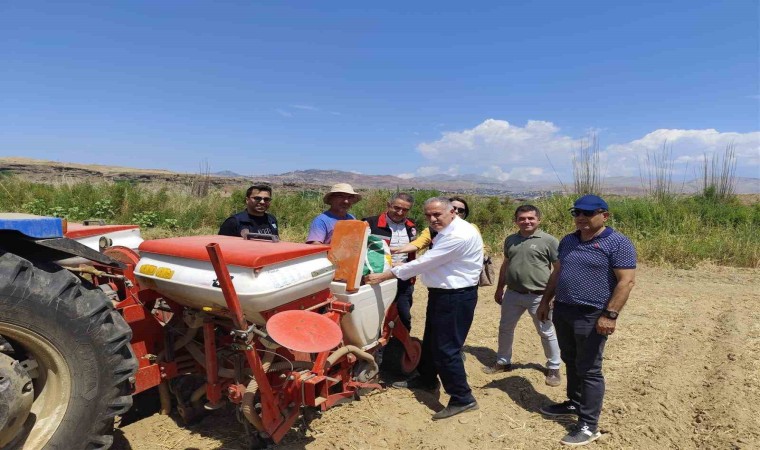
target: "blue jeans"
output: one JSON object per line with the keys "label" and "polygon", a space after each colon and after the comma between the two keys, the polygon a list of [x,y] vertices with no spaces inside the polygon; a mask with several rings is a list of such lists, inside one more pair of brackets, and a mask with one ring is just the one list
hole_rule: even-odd
{"label": "blue jeans", "polygon": [[423,336],[421,360],[418,369],[422,381],[430,385],[436,382],[436,376],[439,376],[446,392],[451,397],[448,405],[465,405],[475,401],[468,384],[461,352],[472,322],[477,301],[477,285],[469,288],[448,290],[444,289],[429,289],[425,328]]}
{"label": "blue jeans", "polygon": [[596,330],[596,323],[601,314],[602,310],[588,306],[571,305],[554,301],[553,322],[556,330],[562,361],[566,364],[567,376],[567,398],[579,408],[579,420],[595,430],[597,426],[602,407],[605,388],[605,382],[602,370],[603,351],[608,337],[598,334]]}
{"label": "blue jeans", "polygon": [[502,300],[498,342],[497,363],[502,364],[512,364],[512,352],[515,329],[522,314],[527,311],[532,319],[537,332],[540,336],[545,356],[547,360],[546,365],[547,369],[559,369],[561,363],[560,352],[554,327],[551,321],[551,314],[548,321],[542,322],[538,319],[536,313],[542,296],[528,293],[524,294],[507,289]]}

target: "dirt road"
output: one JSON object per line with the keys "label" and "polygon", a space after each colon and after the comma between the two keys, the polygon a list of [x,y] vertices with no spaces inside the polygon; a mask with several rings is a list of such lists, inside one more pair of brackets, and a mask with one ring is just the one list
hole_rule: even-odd
{"label": "dirt road", "polygon": [[[637,285],[605,352],[607,391],[601,422],[603,437],[589,448],[629,449],[690,448],[760,449],[760,300],[760,271],[705,266],[693,271],[645,267],[639,270]],[[564,387],[554,388],[544,385],[541,367],[544,362],[540,342],[527,316],[521,320],[515,339],[515,372],[491,376],[481,373],[480,366],[494,362],[499,308],[493,301],[493,288],[482,288],[476,317],[466,345],[466,367],[480,410],[433,423],[429,416],[444,405],[449,397],[391,389],[366,396],[356,402],[331,409],[302,429],[292,431],[278,449],[465,449],[529,449],[562,448],[558,443],[569,423],[546,420],[537,412],[542,404],[564,400]],[[180,429],[172,418],[155,414],[128,424],[117,424],[115,449],[245,449],[241,428],[231,412],[212,414],[195,426]],[[425,308],[424,289],[417,289],[414,309],[414,335],[421,334]]]}

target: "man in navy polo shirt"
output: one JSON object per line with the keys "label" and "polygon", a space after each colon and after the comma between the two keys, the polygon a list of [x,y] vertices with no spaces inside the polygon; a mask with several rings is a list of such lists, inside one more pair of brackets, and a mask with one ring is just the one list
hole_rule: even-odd
{"label": "man in navy polo shirt", "polygon": [[595,195],[585,195],[576,200],[570,211],[574,219],[577,231],[564,237],[559,243],[559,265],[551,275],[537,313],[539,320],[547,320],[553,306],[553,322],[556,330],[562,361],[566,364],[567,378],[567,401],[542,407],[540,413],[552,417],[578,417],[577,426],[559,442],[572,446],[585,445],[599,438],[598,423],[605,390],[605,383],[602,371],[603,350],[608,336],[615,332],[617,316],[627,301],[635,282],[636,252],[629,238],[605,225],[609,217],[609,207],[603,199]]}

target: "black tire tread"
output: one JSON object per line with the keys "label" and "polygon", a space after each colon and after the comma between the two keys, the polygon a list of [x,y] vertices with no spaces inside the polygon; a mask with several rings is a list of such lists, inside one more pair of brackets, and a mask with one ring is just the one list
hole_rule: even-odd
{"label": "black tire tread", "polygon": [[[70,320],[87,322],[86,333],[91,345],[103,355],[108,372],[108,386],[98,387],[97,401],[92,402],[93,407],[99,407],[96,420],[91,424],[87,439],[79,439],[83,449],[107,449],[114,443],[111,434],[114,417],[129,410],[132,404],[131,390],[132,386],[131,379],[137,371],[138,364],[130,345],[132,333],[130,328],[101,291],[97,289],[89,289],[82,285],[81,280],[68,271],[56,265],[43,262],[35,264],[14,254],[0,252],[0,296],[5,304],[0,303],[0,309],[17,305],[21,302],[37,301],[43,304],[49,300],[47,307],[66,309]],[[50,444],[50,448],[61,448],[55,444]]]}

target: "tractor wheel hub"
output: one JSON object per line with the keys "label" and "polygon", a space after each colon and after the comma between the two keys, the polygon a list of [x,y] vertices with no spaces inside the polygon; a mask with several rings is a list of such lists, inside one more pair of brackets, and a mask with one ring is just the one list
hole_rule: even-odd
{"label": "tractor wheel hub", "polygon": [[3,448],[14,439],[23,426],[31,410],[34,398],[34,389],[32,380],[26,370],[19,361],[3,353],[0,353],[0,405],[6,405],[6,408],[0,408],[0,448]]}

